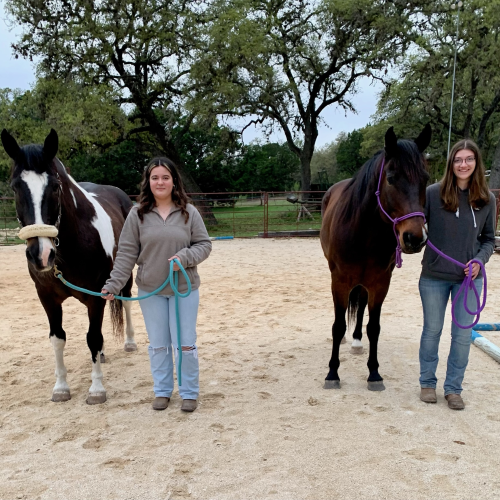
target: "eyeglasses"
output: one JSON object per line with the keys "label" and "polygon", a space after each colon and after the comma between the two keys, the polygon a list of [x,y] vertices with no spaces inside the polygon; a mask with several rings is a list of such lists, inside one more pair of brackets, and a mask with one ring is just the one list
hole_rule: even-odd
{"label": "eyeglasses", "polygon": [[467,165],[471,165],[475,163],[476,160],[474,156],[471,156],[464,159],[460,158],[456,158],[453,160],[453,164],[456,166],[460,166],[464,160],[466,160],[465,161]]}

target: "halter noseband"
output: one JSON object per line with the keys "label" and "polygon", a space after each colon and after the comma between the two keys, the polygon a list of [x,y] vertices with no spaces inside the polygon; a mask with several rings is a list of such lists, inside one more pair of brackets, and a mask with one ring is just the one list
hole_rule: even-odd
{"label": "halter noseband", "polygon": [[376,194],[378,205],[381,210],[386,216],[393,224],[393,231],[397,241],[396,254],[396,267],[401,269],[402,263],[402,250],[398,236],[396,230],[396,225],[400,222],[409,218],[418,216],[423,217],[425,223],[425,214],[421,212],[413,212],[409,214],[393,219],[384,209],[381,203],[380,198],[380,188],[382,176],[384,170],[385,160],[385,155],[384,157],[381,166]]}

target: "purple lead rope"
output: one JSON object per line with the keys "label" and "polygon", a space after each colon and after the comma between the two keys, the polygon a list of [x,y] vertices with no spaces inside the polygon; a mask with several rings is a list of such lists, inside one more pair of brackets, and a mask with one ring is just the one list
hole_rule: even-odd
{"label": "purple lead rope", "polygon": [[[452,303],[452,320],[460,329],[468,329],[473,327],[479,322],[480,314],[484,309],[486,303],[487,289],[487,281],[485,269],[483,263],[476,259],[472,259],[468,264],[469,271]],[[400,222],[409,218],[419,216],[423,218],[425,223],[425,214],[421,212],[414,212],[394,219],[383,209],[380,199],[380,186],[385,163],[385,156],[382,162],[376,194],[379,208],[393,224],[393,231],[397,241],[396,254],[396,268],[402,268],[402,250],[395,226]],[[464,295],[463,305],[468,314],[477,317],[471,325],[465,326],[461,325],[457,320],[455,316],[455,306],[462,292]],[[481,305],[479,294],[472,278],[472,263],[478,263],[481,269],[484,278],[483,289],[483,301]],[[427,239],[427,245],[440,256],[464,269],[466,265],[446,255],[436,247]],[[477,311],[470,311],[467,304],[469,290],[473,290],[476,299]]]}

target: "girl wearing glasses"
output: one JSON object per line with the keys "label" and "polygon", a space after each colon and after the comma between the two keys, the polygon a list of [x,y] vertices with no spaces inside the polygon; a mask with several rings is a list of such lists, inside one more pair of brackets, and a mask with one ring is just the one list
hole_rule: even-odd
{"label": "girl wearing glasses", "polygon": [[[468,138],[456,143],[451,150],[443,180],[426,188],[425,214],[428,225],[428,237],[438,249],[459,262],[468,263],[474,258],[486,264],[494,251],[496,206],[494,195],[489,192],[480,151],[477,145]],[[463,269],[441,257],[427,246],[423,258],[419,289],[423,307],[424,322],[419,351],[421,400],[427,403],[436,403],[436,371],[438,363],[438,350],[447,304],[454,299],[464,278],[469,274],[468,265]],[[459,411],[465,407],[461,395],[463,378],[468,362],[471,339],[471,328],[462,329],[452,322],[451,327],[451,345],[448,356],[444,392],[449,408]],[[462,325],[470,325],[474,318],[464,309],[462,294],[458,299],[455,309],[456,320]],[[472,268],[472,277],[477,290],[481,292],[483,279],[478,263],[473,263]],[[469,291],[468,310],[475,311],[477,307],[475,294]]]}

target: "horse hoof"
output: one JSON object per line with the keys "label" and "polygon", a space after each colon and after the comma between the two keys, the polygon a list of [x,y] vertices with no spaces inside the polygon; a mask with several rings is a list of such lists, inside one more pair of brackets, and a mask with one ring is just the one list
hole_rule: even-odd
{"label": "horse hoof", "polygon": [[341,341],[340,343],[343,344],[345,344],[347,341],[345,336],[344,336]]}
{"label": "horse hoof", "polygon": [[106,402],[107,398],[106,399],[106,394],[105,392],[103,393],[97,393],[91,394],[89,393],[86,403],[90,405],[101,404],[105,402]]}
{"label": "horse hoof", "polygon": [[368,390],[373,391],[381,391],[385,390],[385,386],[383,382],[384,381],[368,381]]}
{"label": "horse hoof", "polygon": [[363,354],[364,348],[363,350],[363,346],[351,346],[350,353],[356,355]]}
{"label": "horse hoof", "polygon": [[71,399],[71,396],[69,391],[65,391],[63,392],[56,392],[52,394],[51,402],[63,402],[67,401]]}
{"label": "horse hoof", "polygon": [[100,353],[100,361],[101,363],[105,363],[106,362],[105,355],[104,353]]}
{"label": "horse hoof", "polygon": [[325,382],[323,388],[326,389],[340,389],[340,380],[325,380]]}
{"label": "horse hoof", "polygon": [[135,343],[125,343],[124,346],[124,351],[127,352],[132,352],[137,351],[137,344]]}

